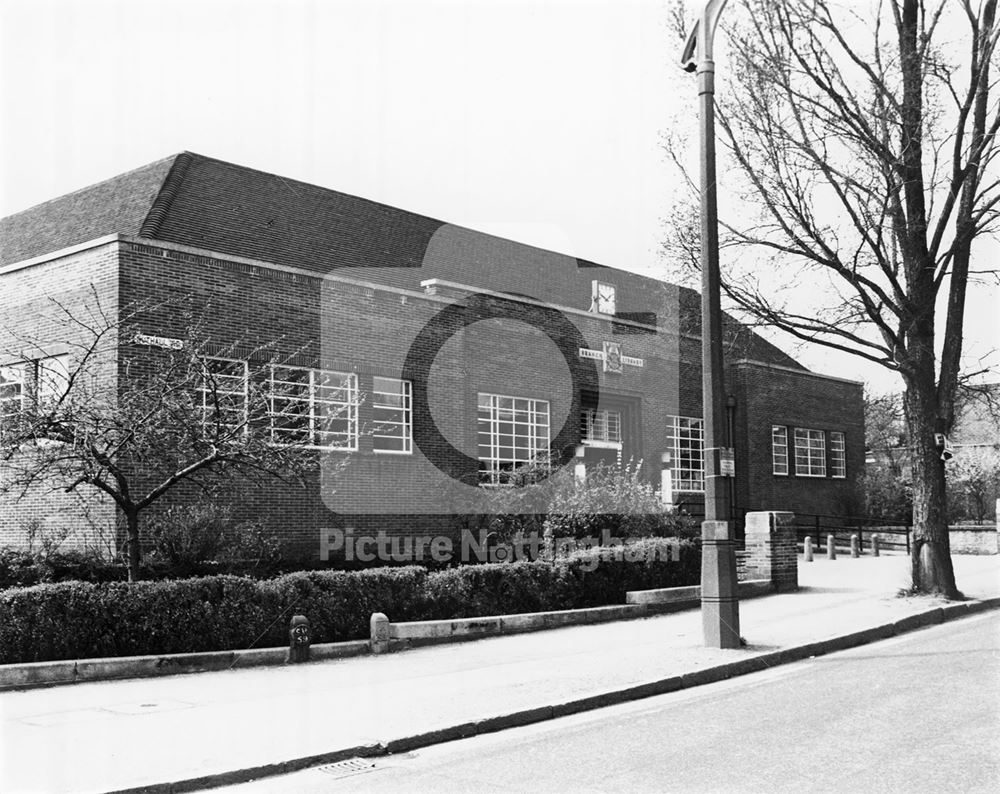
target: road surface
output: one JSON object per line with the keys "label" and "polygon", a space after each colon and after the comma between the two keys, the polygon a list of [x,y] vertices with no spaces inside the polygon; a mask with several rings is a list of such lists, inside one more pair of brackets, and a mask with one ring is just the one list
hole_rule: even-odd
{"label": "road surface", "polygon": [[711,685],[486,736],[436,746],[405,755],[368,760],[356,765],[337,765],[220,789],[230,794],[385,792],[779,792],[1000,792],[1000,612],[991,612],[878,643]]}

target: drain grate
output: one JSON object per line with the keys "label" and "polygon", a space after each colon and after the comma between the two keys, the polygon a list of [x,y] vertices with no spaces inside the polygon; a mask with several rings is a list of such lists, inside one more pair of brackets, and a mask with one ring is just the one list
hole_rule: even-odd
{"label": "drain grate", "polygon": [[337,778],[341,778],[373,771],[377,768],[377,762],[371,759],[357,758],[351,758],[343,761],[332,763],[314,768],[319,771]]}

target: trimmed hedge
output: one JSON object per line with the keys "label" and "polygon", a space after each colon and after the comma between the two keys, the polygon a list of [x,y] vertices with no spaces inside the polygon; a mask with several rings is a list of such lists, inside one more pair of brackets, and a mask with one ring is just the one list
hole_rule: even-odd
{"label": "trimmed hedge", "polygon": [[292,614],[305,614],[310,619],[314,643],[368,638],[370,614],[383,611],[394,621],[440,619],[576,608],[621,603],[627,590],[696,584],[700,574],[700,549],[688,540],[679,543],[679,560],[670,559],[672,540],[648,539],[627,546],[637,560],[629,562],[603,548],[580,551],[556,562],[530,561],[463,566],[431,573],[419,566],[377,568],[361,571],[318,571],[289,574],[265,581],[226,575],[167,581],[124,583],[61,582],[0,591],[0,663],[8,663],[284,646],[287,642],[287,625]]}

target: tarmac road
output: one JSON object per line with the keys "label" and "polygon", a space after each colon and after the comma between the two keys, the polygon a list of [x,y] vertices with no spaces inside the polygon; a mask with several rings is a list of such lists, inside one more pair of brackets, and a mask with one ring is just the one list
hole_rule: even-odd
{"label": "tarmac road", "polygon": [[848,791],[853,792],[990,792],[1000,790],[1000,612],[995,611],[866,646],[719,683],[517,729],[427,748],[410,754],[363,761],[360,772],[316,769],[215,790],[232,794],[383,792],[704,792]]}

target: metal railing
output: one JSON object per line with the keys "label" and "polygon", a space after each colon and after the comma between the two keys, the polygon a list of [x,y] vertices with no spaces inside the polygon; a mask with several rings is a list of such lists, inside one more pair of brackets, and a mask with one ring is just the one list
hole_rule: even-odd
{"label": "metal railing", "polygon": [[[849,546],[851,534],[858,534],[863,547],[870,546],[870,535],[879,535],[882,548],[910,550],[911,521],[907,518],[854,516],[808,513],[796,513],[792,525],[795,529],[797,540],[801,543],[807,536],[812,537],[815,549],[826,543],[826,536],[833,534],[838,545]],[[681,507],[686,514],[699,523],[705,517],[702,505],[692,505],[690,509]],[[745,521],[742,515],[734,518],[740,548],[741,548]]]}
{"label": "metal railing", "polygon": [[[912,525],[908,519],[889,517],[840,516],[822,514],[796,513],[793,523],[797,539],[801,541],[806,537],[812,537],[816,548],[829,535],[834,535],[835,541],[848,547],[851,535],[858,534],[863,547],[865,543],[865,535],[878,535],[881,541],[889,540],[890,544],[898,548],[905,547],[906,552],[910,553],[910,536]],[[902,536],[900,540],[896,540],[897,536]]]}

